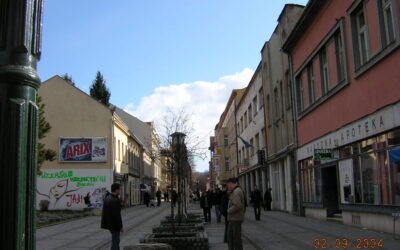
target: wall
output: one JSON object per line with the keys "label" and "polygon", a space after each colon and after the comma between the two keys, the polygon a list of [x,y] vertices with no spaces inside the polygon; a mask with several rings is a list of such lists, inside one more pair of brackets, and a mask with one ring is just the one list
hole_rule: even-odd
{"label": "wall", "polygon": [[60,137],[106,137],[108,146],[107,151],[107,162],[85,163],[61,163],[57,160],[50,162],[45,162],[41,169],[111,169],[112,165],[112,152],[111,121],[112,115],[109,109],[58,76],[56,76],[46,81],[45,81],[39,89],[38,94],[42,97],[42,101],[45,105],[45,117],[52,127],[50,131],[42,141],[47,147],[56,151],[58,160],[59,150],[59,141]]}

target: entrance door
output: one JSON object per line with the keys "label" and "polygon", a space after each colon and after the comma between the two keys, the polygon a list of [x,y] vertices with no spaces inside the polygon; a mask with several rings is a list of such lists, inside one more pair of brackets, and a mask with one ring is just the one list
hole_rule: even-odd
{"label": "entrance door", "polygon": [[324,205],[327,209],[327,215],[328,217],[333,216],[334,213],[338,213],[342,211],[339,210],[339,201],[338,188],[337,173],[337,169],[335,165],[333,166],[326,167],[321,169],[322,188],[323,202]]}

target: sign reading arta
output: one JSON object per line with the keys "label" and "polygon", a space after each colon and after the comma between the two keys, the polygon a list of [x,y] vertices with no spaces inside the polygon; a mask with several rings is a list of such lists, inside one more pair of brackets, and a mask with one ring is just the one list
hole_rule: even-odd
{"label": "sign reading arta", "polygon": [[62,162],[107,162],[107,141],[105,137],[95,137],[93,138],[60,138],[60,146],[59,161]]}

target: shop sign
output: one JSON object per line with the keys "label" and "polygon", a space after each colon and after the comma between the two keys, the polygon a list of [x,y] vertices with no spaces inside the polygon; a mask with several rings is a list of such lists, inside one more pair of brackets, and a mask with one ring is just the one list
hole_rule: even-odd
{"label": "shop sign", "polygon": [[92,138],[60,138],[59,151],[59,161],[62,162],[107,162],[107,141],[105,137],[94,137]]}
{"label": "shop sign", "polygon": [[314,152],[314,161],[316,161],[320,163],[325,163],[330,161],[335,160],[334,153],[335,152],[331,149],[315,149]]}

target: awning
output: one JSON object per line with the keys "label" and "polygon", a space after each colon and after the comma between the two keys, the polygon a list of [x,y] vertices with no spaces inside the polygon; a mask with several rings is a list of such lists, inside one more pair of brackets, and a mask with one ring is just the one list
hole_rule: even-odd
{"label": "awning", "polygon": [[391,150],[389,150],[389,156],[390,162],[395,163],[400,162],[400,147],[396,147],[398,148],[395,148]]}

